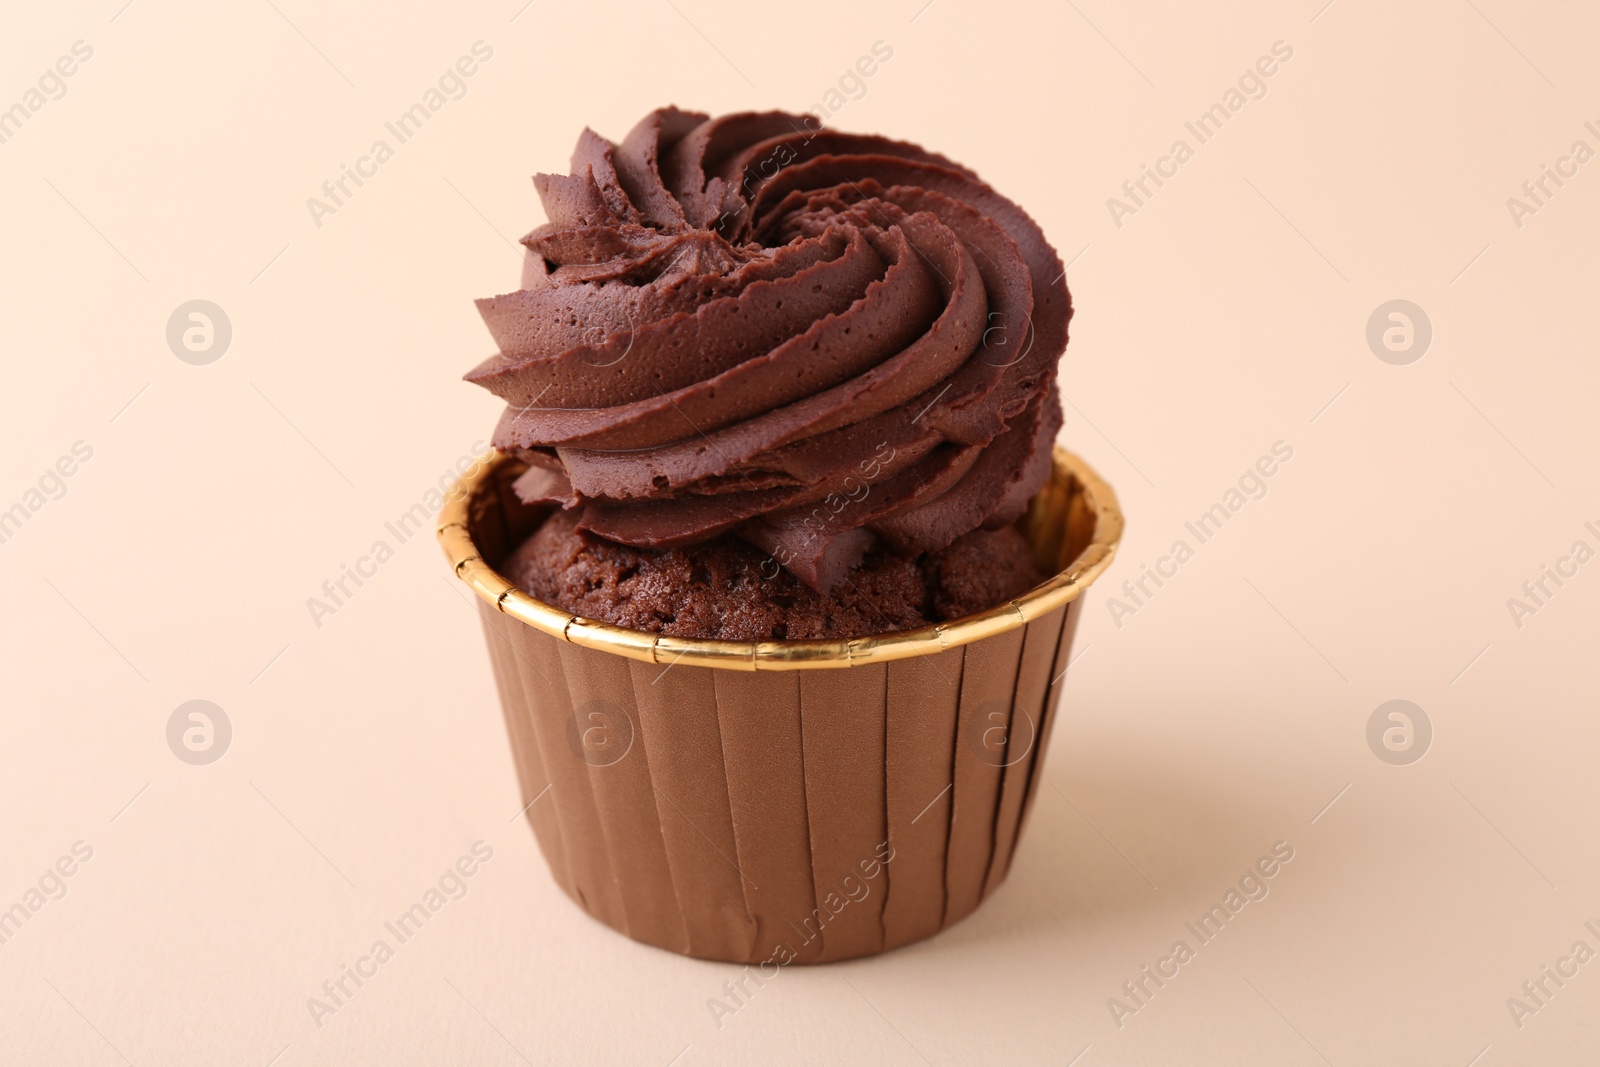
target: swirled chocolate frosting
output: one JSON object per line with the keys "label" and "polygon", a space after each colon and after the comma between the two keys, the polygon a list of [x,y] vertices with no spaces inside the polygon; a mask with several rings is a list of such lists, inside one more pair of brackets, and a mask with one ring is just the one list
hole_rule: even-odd
{"label": "swirled chocolate frosting", "polygon": [[669,108],[650,113],[617,145],[585,129],[566,175],[539,174],[533,179],[550,221],[521,240],[527,251],[520,291],[477,302],[499,351],[465,376],[508,402],[493,443],[531,464],[514,486],[522,500],[574,508],[579,529],[638,548],[678,548],[732,533],[763,550],[818,592],[830,591],[875,546],[908,556],[942,549],[967,531],[1011,524],[1046,479],[1061,412],[1054,381],[1072,310],[1061,261],[1032,218],[961,165],[908,143],[823,129],[813,116],[772,112],[710,117]]}

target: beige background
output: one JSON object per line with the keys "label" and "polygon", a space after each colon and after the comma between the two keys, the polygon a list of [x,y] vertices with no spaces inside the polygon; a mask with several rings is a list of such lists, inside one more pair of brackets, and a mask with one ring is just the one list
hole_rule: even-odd
{"label": "beige background", "polygon": [[[0,510],[17,502],[79,440],[94,454],[0,551],[4,732],[0,748],[0,908],[16,903],[79,840],[94,854],[0,951],[0,1063],[13,1064],[673,1063],[1550,1065],[1593,1061],[1600,963],[1589,963],[1519,1028],[1505,1002],[1600,920],[1595,759],[1600,562],[1586,565],[1518,628],[1506,601],[1600,522],[1593,322],[1600,163],[1589,163],[1519,228],[1505,202],[1600,122],[1593,8],[1502,0],[1184,4],[817,3],[779,18],[727,1],[322,5],[296,0],[99,0],[18,9],[0,39],[0,107],[10,106],[80,39],[94,54],[0,151],[0,327],[8,368],[0,415]],[[429,535],[412,540],[319,629],[305,606],[491,428],[499,404],[457,378],[491,348],[470,299],[515,288],[515,238],[542,220],[528,176],[562,168],[584,123],[616,139],[651,106],[811,108],[880,39],[894,54],[828,121],[915,140],[968,163],[1032,212],[1062,253],[1079,310],[1064,370],[1068,443],[1116,483],[1131,522],[1121,557],[1088,606],[1047,778],[1010,881],[976,916],[939,938],[875,960],[784,973],[719,1028],[706,1005],[735,970],[641,948],[582,916],[552,884],[524,823],[478,625]],[[1107,1004],[1280,839],[1296,856],[1221,935],[1119,1029]],[[306,1004],[480,838],[495,854],[451,904],[319,1028]],[[305,205],[479,39],[494,55],[423,131],[318,228]],[[1280,439],[1294,458],[1136,614],[1114,622],[1109,600]],[[1294,57],[1135,214],[1113,222],[1111,198],[1280,39]],[[1432,749],[1409,767],[1380,762],[1364,738],[1369,715],[1395,697],[1417,702],[1433,723]],[[224,307],[235,335],[223,359],[193,367],[167,348],[168,315],[196,297]],[[1382,363],[1364,340],[1369,314],[1397,297],[1425,308],[1435,336],[1420,362]],[[190,767],[167,748],[167,718],[191,698],[222,706],[234,735],[219,763]]]}

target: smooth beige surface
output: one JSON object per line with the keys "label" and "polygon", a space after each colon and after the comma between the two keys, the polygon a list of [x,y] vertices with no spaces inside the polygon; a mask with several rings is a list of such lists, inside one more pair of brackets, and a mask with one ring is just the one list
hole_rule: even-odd
{"label": "smooth beige surface", "polygon": [[[1600,150],[1599,15],[1581,5],[1504,2],[1236,4],[813,4],[777,23],[737,3],[341,5],[113,0],[18,8],[0,39],[0,108],[10,106],[81,39],[94,53],[0,150],[0,331],[8,373],[0,410],[0,509],[10,508],[79,440],[93,453],[0,549],[5,712],[0,768],[0,908],[22,901],[62,856],[74,874],[0,949],[0,1064],[670,1063],[1560,1065],[1593,1061],[1600,962],[1588,961],[1518,1024],[1506,1002],[1583,942],[1600,952],[1596,698],[1600,562],[1585,562],[1517,623],[1506,603],[1581,540],[1600,550],[1594,323],[1600,162],[1560,164],[1579,139]],[[961,927],[889,957],[781,975],[716,1023],[708,1004],[738,972],[639,947],[580,915],[550,881],[524,823],[477,619],[425,526],[404,542],[389,528],[487,434],[499,404],[456,378],[490,349],[470,300],[515,286],[517,236],[541,220],[528,175],[562,168],[584,123],[617,138],[648,108],[670,101],[707,110],[830,105],[833,125],[911,138],[968,163],[1032,212],[1063,253],[1078,308],[1065,370],[1068,445],[1115,483],[1130,524],[1115,566],[1092,590],[1040,800],[1009,883]],[[305,206],[480,39],[494,56],[320,228]],[[481,839],[494,855],[320,1027],[306,1006]],[[167,347],[167,318],[192,298],[225,308],[234,340],[220,361],[189,366]],[[1391,366],[1368,349],[1368,316],[1394,298],[1425,308],[1434,339],[1420,362]],[[1368,717],[1391,698],[1425,708],[1434,738],[1420,762],[1391,766],[1368,749]],[[224,708],[234,734],[222,760],[193,767],[168,749],[168,717],[195,698]],[[1280,840],[1295,854],[1209,945],[1186,930]],[[1206,144],[1185,129],[1280,40],[1294,53]],[[1186,529],[1281,440],[1294,453],[1206,544]],[[1119,1028],[1108,1002],[1182,938],[1194,956]],[[1176,172],[1116,224],[1106,202],[1184,137],[1195,151]],[[1112,595],[1184,538],[1194,553],[1132,613],[1113,618]],[[857,98],[826,95],[878,40],[894,49]],[[1530,214],[1506,206],[1544,165],[1577,170]],[[306,601],[358,563],[373,576],[316,622]]]}

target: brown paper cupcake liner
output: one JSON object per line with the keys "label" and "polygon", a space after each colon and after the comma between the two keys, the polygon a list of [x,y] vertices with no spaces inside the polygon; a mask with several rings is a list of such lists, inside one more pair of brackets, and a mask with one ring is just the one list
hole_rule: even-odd
{"label": "brown paper cupcake liner", "polygon": [[1123,527],[1112,491],[1076,457],[1057,449],[1052,477],[1020,525],[1051,579],[1006,605],[952,623],[851,641],[720,642],[674,639],[576,618],[514,589],[492,568],[544,517],[509,491],[522,466],[506,457],[464,481],[441,517],[439,535],[456,572],[477,592],[526,812],[554,878],[585,912],[637,940],[691,956],[746,963],[824,962],[872,954],[932,935],[969,914],[1005,878],[1037,785],[1084,589],[1109,564]]}

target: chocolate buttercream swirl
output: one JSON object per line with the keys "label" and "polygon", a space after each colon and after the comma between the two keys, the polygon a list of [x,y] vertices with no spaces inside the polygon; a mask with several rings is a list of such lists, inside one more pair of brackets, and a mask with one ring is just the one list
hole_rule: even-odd
{"label": "chocolate buttercream swirl", "polygon": [[906,555],[942,549],[967,531],[1015,522],[1048,475],[1051,445],[1063,418],[1054,382],[1072,310],[1061,261],[1032,218],[961,165],[909,143],[823,129],[813,116],[772,112],[710,117],[669,108],[648,114],[619,146],[585,129],[566,175],[539,174],[533,179],[550,221],[528,235],[521,290],[477,302],[499,351],[466,376],[508,402],[493,443],[531,463],[514,488],[523,500],[581,509],[580,528],[641,548],[683,546],[731,532],[756,545],[820,592],[838,585],[877,540]]}

